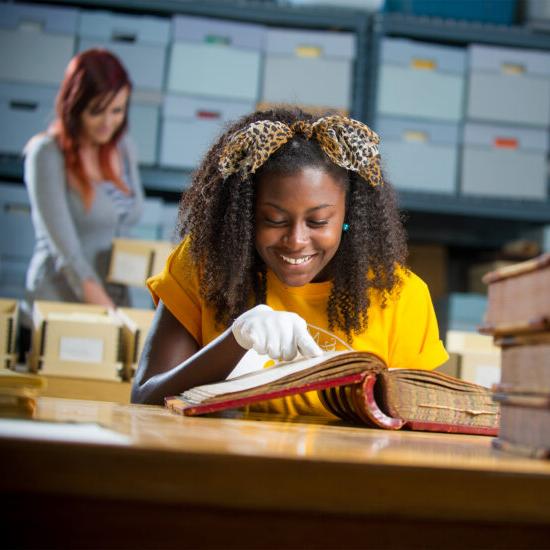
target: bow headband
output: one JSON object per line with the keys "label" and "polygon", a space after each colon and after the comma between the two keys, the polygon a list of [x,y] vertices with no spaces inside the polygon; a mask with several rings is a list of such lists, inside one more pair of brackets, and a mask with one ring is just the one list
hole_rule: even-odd
{"label": "bow headband", "polygon": [[325,153],[336,165],[355,172],[365,179],[372,187],[382,184],[380,165],[380,157],[378,148],[379,136],[366,125],[358,121],[338,115],[319,118],[316,122],[298,121],[290,125],[277,121],[264,120],[252,123],[232,135],[222,151],[219,161],[219,170],[224,178],[238,172],[244,177],[254,173],[265,163],[272,154],[298,134],[302,134],[309,139],[314,137]]}

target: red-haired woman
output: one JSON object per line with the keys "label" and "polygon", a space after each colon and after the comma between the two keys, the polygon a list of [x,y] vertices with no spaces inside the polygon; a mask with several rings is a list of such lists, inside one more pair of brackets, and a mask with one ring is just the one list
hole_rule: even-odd
{"label": "red-haired woman", "polygon": [[47,131],[32,138],[25,149],[25,182],[29,193],[36,238],[34,253],[28,269],[26,285],[29,305],[36,299],[91,303],[110,307],[127,303],[126,288],[105,283],[113,237],[127,234],[129,228],[138,221],[142,210],[143,196],[135,154],[126,136],[128,104],[132,86],[126,70],[114,55],[104,49],[90,49],[75,56],[69,63],[56,100],[56,117]]}

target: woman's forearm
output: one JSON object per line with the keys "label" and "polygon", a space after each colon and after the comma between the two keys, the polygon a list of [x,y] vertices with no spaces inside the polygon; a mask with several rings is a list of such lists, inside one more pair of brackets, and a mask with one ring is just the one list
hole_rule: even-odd
{"label": "woman's forearm", "polygon": [[[236,341],[230,329],[227,329],[224,333],[172,369],[164,370],[162,365],[158,365],[156,369],[157,373],[147,378],[137,373],[132,392],[132,403],[163,405],[165,397],[178,394],[190,388],[200,385],[222,381],[227,377],[246,352]],[[145,348],[141,361],[147,362],[151,360]],[[145,371],[150,369],[137,369]]]}

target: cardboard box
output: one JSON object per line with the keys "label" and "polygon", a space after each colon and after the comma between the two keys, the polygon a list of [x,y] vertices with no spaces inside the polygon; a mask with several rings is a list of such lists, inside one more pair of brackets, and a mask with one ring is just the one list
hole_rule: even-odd
{"label": "cardboard box", "polygon": [[125,404],[130,404],[131,387],[131,383],[122,381],[105,380],[78,378],[69,376],[49,375],[44,375],[47,385],[45,389],[41,391],[41,395],[47,397],[54,397],[72,399],[103,401]]}
{"label": "cardboard box", "polygon": [[500,348],[494,344],[492,336],[485,335],[474,332],[457,330],[449,330],[446,334],[446,349],[452,355],[458,356],[459,360],[458,377],[464,380],[476,383],[486,387],[490,387],[494,384],[499,382],[500,378],[501,352]]}
{"label": "cardboard box", "polygon": [[117,308],[117,314],[123,323],[122,332],[124,355],[124,379],[129,380],[133,377],[150,327],[154,316],[154,311],[145,309],[121,308]]}
{"label": "cardboard box", "polygon": [[[526,200],[547,200],[547,156],[549,149],[549,136],[546,129],[529,127],[495,125],[467,122],[464,126],[461,166],[460,191],[463,195]],[[515,104],[520,104],[517,98]]]}
{"label": "cardboard box", "polygon": [[6,367],[10,368],[15,365],[16,359],[16,339],[18,324],[19,307],[17,300],[0,298],[0,367]]}
{"label": "cardboard box", "polygon": [[449,353],[465,354],[481,352],[482,353],[497,353],[500,348],[494,344],[493,337],[475,332],[455,330],[450,330],[446,332],[445,342],[446,348]]}
{"label": "cardboard box", "polygon": [[33,329],[30,359],[30,368],[35,372],[39,370],[44,374],[99,379],[119,380],[122,374],[122,322],[113,310],[100,306],[89,304],[35,301],[33,311]]}
{"label": "cardboard box", "polygon": [[272,103],[289,103],[349,110],[351,106],[353,82],[353,71],[357,48],[356,37],[353,33],[269,27],[266,34],[265,52],[260,101]]}
{"label": "cardboard box", "polygon": [[500,381],[501,373],[501,358],[500,349],[494,352],[475,352],[462,354],[460,361],[460,378],[486,387],[490,387]]}
{"label": "cardboard box", "polygon": [[162,271],[169,255],[173,247],[172,243],[163,241],[155,241],[128,239],[114,239],[113,242],[111,258],[107,280],[110,282],[124,284],[130,286],[144,287],[146,279],[151,276]]}
{"label": "cardboard box", "polygon": [[397,117],[379,116],[376,123],[376,131],[381,137],[380,149],[383,162],[383,167],[393,185],[399,190],[455,194],[458,186],[457,178],[460,137],[460,126],[455,123]]}
{"label": "cardboard box", "polygon": [[378,115],[442,121],[458,123],[463,119],[464,90],[467,58],[465,49],[461,47],[435,44],[408,39],[394,37],[381,39],[377,102]]}
{"label": "cardboard box", "polygon": [[447,293],[448,263],[448,256],[446,247],[438,244],[409,244],[409,251],[408,264],[412,271],[424,280],[429,288],[431,296],[434,301]]}

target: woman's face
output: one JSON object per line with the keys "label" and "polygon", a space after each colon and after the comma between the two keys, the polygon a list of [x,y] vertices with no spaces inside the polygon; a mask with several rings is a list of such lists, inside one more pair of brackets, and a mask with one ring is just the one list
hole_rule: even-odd
{"label": "woman's face", "polygon": [[294,174],[284,176],[273,174],[267,174],[259,178],[255,212],[256,234],[256,249],[265,263],[286,286],[301,286],[311,282],[321,282],[329,279],[327,267],[339,247],[345,214],[346,195],[344,185],[321,169],[315,168],[305,168]]}
{"label": "woman's face", "polygon": [[116,132],[124,122],[129,95],[129,90],[126,86],[119,90],[106,105],[103,105],[99,98],[95,98],[90,101],[82,113],[81,118],[81,136],[85,141],[95,145],[101,145],[109,142]]}

